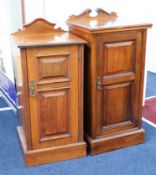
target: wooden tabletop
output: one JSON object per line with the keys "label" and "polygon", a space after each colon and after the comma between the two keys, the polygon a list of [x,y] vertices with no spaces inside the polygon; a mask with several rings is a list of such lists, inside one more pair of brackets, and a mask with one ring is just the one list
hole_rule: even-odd
{"label": "wooden tabletop", "polygon": [[63,45],[80,44],[84,44],[87,42],[83,40],[74,35],[69,33],[70,32],[63,31],[63,30],[59,28],[55,28],[55,24],[53,23],[51,23],[43,19],[39,18],[37,19],[31,23],[30,24],[24,25],[24,29],[19,31],[12,34],[15,39],[18,46],[19,47],[21,48],[26,47],[35,47],[59,45]]}
{"label": "wooden tabletop", "polygon": [[134,19],[136,18],[130,19],[129,19],[122,17],[118,17],[116,13],[115,12],[109,13],[105,11],[102,9],[98,8],[97,10],[96,8],[97,16],[93,17],[90,16],[90,15],[92,11],[89,9],[86,10],[79,15],[73,15],[68,19],[67,23],[70,27],[70,25],[79,27],[92,32],[97,31],[105,30],[106,32],[112,30],[123,30],[127,29],[129,30],[139,28],[147,28],[152,26],[152,24],[144,22],[144,20],[142,21],[138,21]]}

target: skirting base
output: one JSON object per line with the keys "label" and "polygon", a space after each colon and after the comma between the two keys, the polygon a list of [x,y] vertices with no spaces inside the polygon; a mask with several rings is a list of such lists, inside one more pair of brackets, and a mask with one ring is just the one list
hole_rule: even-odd
{"label": "skirting base", "polygon": [[23,136],[21,127],[17,127],[17,129],[21,145],[22,149],[23,149],[26,166],[32,166],[44,164],[49,163],[66,160],[75,158],[82,157],[86,156],[86,143],[84,142],[80,142],[66,145],[41,149],[31,150],[27,150],[26,147],[25,141]]}
{"label": "skirting base", "polygon": [[91,137],[87,136],[86,135],[86,139],[88,143],[88,149],[89,153],[93,155],[105,152],[130,146],[142,143],[144,142],[145,134],[145,133],[144,129],[136,129],[131,131],[119,134],[97,138],[98,139],[92,139]]}

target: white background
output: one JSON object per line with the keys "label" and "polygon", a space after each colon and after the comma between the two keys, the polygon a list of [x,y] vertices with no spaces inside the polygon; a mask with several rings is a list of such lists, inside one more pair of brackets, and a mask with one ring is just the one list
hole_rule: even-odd
{"label": "white background", "polygon": [[[109,12],[113,11],[117,12],[118,16],[126,17],[128,21],[128,19],[138,19],[138,20],[151,22],[153,24],[153,28],[152,29],[148,31],[147,50],[146,69],[153,72],[156,72],[156,54],[155,50],[156,38],[156,18],[155,1],[153,0],[102,0],[104,1],[98,0],[88,0],[84,1],[74,0],[55,0],[57,1],[49,0],[25,0],[26,12],[26,23],[30,22],[34,19],[38,17],[42,17],[52,22],[54,22],[58,24],[58,26],[62,27],[65,29],[67,29],[65,22],[71,14],[77,14],[81,13],[84,9],[90,8],[95,9],[99,7]],[[37,1],[37,5],[36,7],[36,3]]]}
{"label": "white background", "polygon": [[21,7],[20,0],[0,0],[0,39],[0,48],[2,51],[2,56],[4,61],[4,65],[6,70],[6,74],[12,82],[14,82],[14,78],[12,62],[12,58],[14,55],[15,46],[12,42],[12,40],[11,33],[15,31],[19,28],[21,28],[22,24]]}
{"label": "white background", "polygon": [[[148,31],[146,65],[146,70],[153,71],[151,72],[156,72],[156,30],[156,20],[155,1],[153,0],[93,0],[87,0],[83,1],[77,0],[25,0],[25,17],[26,23],[28,23],[35,19],[40,17],[45,18],[51,22],[57,23],[58,26],[63,28],[67,30],[66,21],[70,15],[75,14],[79,14],[84,10],[88,8],[94,9],[99,7],[109,12],[113,11],[117,12],[118,16],[124,17],[128,19],[137,19],[143,21],[147,21],[153,23],[153,28]],[[8,77],[13,81],[13,73],[11,61],[11,57],[14,57],[16,53],[15,51],[15,47],[12,43],[10,38],[10,33],[17,31],[17,29],[22,27],[21,4],[21,0],[0,0],[0,10],[1,12],[0,23],[4,27],[0,27],[0,37],[1,43],[0,47],[3,47],[3,54],[5,58],[5,63]]]}

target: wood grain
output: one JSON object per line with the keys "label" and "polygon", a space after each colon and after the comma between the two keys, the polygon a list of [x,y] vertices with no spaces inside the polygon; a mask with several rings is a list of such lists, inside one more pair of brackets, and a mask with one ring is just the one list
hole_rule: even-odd
{"label": "wood grain", "polygon": [[78,21],[86,19],[90,19],[105,18],[110,18],[108,19],[112,18],[117,17],[117,14],[114,12],[109,13],[104,10],[101,8],[97,8],[95,11],[97,12],[97,16],[93,17],[90,15],[92,11],[93,10],[89,9],[84,10],[81,14],[77,15],[71,15],[69,18],[70,21]]}
{"label": "wood grain", "polygon": [[41,164],[69,159],[78,157],[82,157],[86,155],[86,145],[84,141],[83,122],[83,70],[84,54],[83,50],[85,41],[73,35],[63,31],[60,29],[55,29],[55,24],[49,22],[42,19],[37,19],[31,23],[24,26],[24,30],[17,32],[13,35],[19,45],[21,52],[21,62],[19,62],[22,71],[20,73],[22,77],[18,75],[17,80],[21,77],[21,87],[19,87],[19,96],[21,108],[19,109],[20,113],[20,126],[18,130],[20,139],[24,152],[26,164],[27,166],[31,166]]}
{"label": "wood grain", "polygon": [[74,158],[85,157],[86,155],[86,144],[85,142],[81,142],[65,145],[64,146],[52,147],[43,149],[31,150],[27,150],[26,145],[22,131],[20,127],[17,128],[17,129],[23,152],[25,161],[25,165],[28,167],[45,164],[55,162],[72,159]]}
{"label": "wood grain", "polygon": [[62,45],[69,45],[80,44],[84,44],[87,42],[83,40],[59,28],[55,28],[55,25],[57,24],[49,22],[44,19],[40,18],[37,18],[32,22],[23,26],[23,30],[20,29],[16,32],[12,34],[17,43],[18,47],[22,48],[29,47],[40,47]]}
{"label": "wood grain", "polygon": [[130,130],[130,132],[120,133],[108,137],[98,138],[93,140],[89,137],[87,137],[88,142],[89,146],[89,153],[90,151],[92,155],[98,154],[102,152],[106,152],[111,151],[122,148],[134,145],[143,143],[145,138],[144,130],[142,129],[133,129],[135,130]]}
{"label": "wood grain", "polygon": [[[83,12],[79,15],[71,15],[67,21],[68,26],[72,28],[77,29],[75,28],[82,30],[86,33],[94,33],[96,34],[119,31],[127,31],[134,30],[145,29],[152,26],[152,24],[140,21],[135,19],[136,18],[131,18],[127,19],[123,17],[117,16],[118,15],[114,12],[109,13],[104,10],[100,8],[98,8],[97,10],[96,8],[97,16],[93,16],[89,15],[91,14],[92,10],[88,9]],[[71,29],[70,30],[71,32]]]}
{"label": "wood grain", "polygon": [[144,132],[141,128],[141,118],[142,112],[141,112],[143,88],[143,74],[145,58],[146,34],[147,28],[153,26],[149,23],[144,23],[138,22],[134,19],[131,21],[122,17],[118,17],[114,12],[110,14],[103,10],[99,9],[96,17],[90,17],[91,10],[88,9],[78,16],[72,15],[67,22],[70,32],[84,39],[88,42],[85,48],[85,56],[84,69],[85,73],[84,84],[84,91],[85,97],[84,102],[85,134],[89,149],[91,154],[95,154],[141,143],[144,141]]}
{"label": "wood grain", "polygon": [[[32,116],[31,121],[34,124],[31,127],[33,147],[34,149],[48,147],[51,145],[54,146],[60,145],[67,144],[78,141],[78,85],[77,87],[78,81],[78,57],[77,59],[78,51],[78,46],[57,46],[49,48],[27,48],[28,66],[28,74],[29,80],[34,80],[36,85],[35,88],[36,95],[30,97],[30,112]],[[38,77],[44,69],[38,69],[38,57],[42,56],[46,61],[48,56],[54,54],[58,54],[57,59],[61,59],[67,52],[69,56],[68,60],[69,58],[68,64],[64,62],[64,67],[67,67],[68,71],[68,79],[64,87],[59,83],[64,82],[64,78],[60,80],[59,76],[54,76],[55,68],[52,72],[50,67],[48,66],[51,77],[50,74],[44,83],[44,85],[42,80],[42,87],[40,84],[40,80]],[[61,132],[56,128],[62,125],[62,128],[59,130],[63,130],[63,120],[66,120],[65,126],[69,129],[66,128],[66,134],[68,131],[68,137],[64,137],[57,139],[54,137]],[[49,121],[51,124],[50,140],[46,140],[41,137],[46,133],[41,131],[48,130]],[[56,80],[57,85],[58,85],[56,90],[52,85],[56,82],[54,81],[47,82],[53,78]],[[61,110],[63,112],[64,116],[60,118],[62,114],[57,113]],[[64,102],[61,100],[65,100]],[[46,122],[44,122],[46,118]],[[46,125],[42,124],[45,123]],[[45,126],[46,128],[42,127]]]}
{"label": "wood grain", "polygon": [[103,101],[102,103],[104,104],[102,114],[103,112],[103,126],[108,125],[115,124],[131,120],[131,108],[132,108],[131,104],[133,103],[131,100],[131,83],[122,83],[114,85],[106,86],[103,89]]}

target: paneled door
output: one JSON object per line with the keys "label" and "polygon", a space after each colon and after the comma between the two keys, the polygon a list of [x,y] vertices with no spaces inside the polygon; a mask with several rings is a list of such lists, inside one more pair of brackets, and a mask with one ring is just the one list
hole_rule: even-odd
{"label": "paneled door", "polygon": [[91,14],[92,10],[88,9],[84,11],[79,15],[71,15],[68,20],[67,23],[69,27],[69,31],[87,41],[87,45],[85,48],[85,55],[84,70],[85,74],[84,79],[84,97],[85,135],[88,145],[88,150],[92,155],[101,153],[112,150],[134,145],[139,144],[144,142],[145,130],[141,127],[142,117],[142,104],[143,90],[144,74],[145,56],[146,44],[147,28],[149,28],[153,25],[149,23],[136,21],[135,18],[130,20],[123,17],[114,12],[109,13],[103,9],[96,8],[97,16],[92,17]]}
{"label": "paneled door", "polygon": [[138,127],[139,115],[139,103],[140,97],[139,93],[140,87],[140,72],[141,54],[141,45],[142,41],[141,36],[141,32],[131,31],[133,32],[124,32],[112,33],[105,35],[97,36],[97,49],[99,57],[98,57],[96,65],[97,65],[97,101],[97,126],[97,136],[107,135],[124,131],[129,130],[133,128]]}
{"label": "paneled door", "polygon": [[27,51],[28,75],[29,84],[30,106],[30,111],[31,125],[32,138],[32,142],[33,149],[46,147],[51,146],[57,146],[66,144],[75,143],[78,139],[78,60],[77,56],[78,52],[78,46],[66,46],[57,46],[42,48],[28,48]]}

